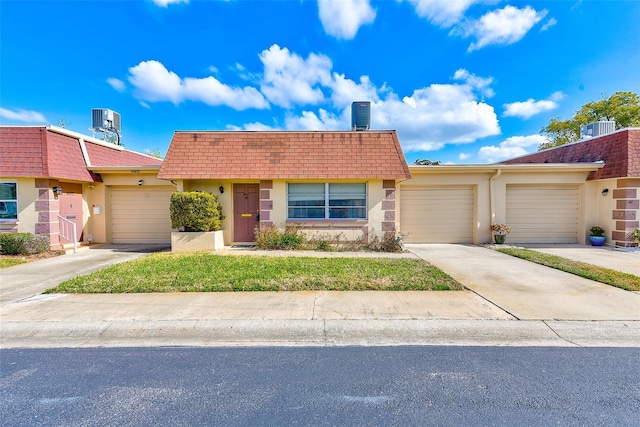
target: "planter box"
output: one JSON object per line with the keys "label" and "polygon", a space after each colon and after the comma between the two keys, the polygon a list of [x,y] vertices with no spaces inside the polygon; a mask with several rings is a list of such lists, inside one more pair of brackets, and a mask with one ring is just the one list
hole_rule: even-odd
{"label": "planter box", "polygon": [[171,251],[177,251],[211,250],[216,251],[224,248],[223,230],[211,232],[171,232]]}

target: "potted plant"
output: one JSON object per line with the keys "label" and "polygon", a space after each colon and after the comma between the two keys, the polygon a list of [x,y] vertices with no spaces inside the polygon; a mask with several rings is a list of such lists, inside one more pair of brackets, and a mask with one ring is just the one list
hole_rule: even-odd
{"label": "potted plant", "polygon": [[494,236],[494,240],[496,244],[503,244],[505,241],[507,233],[508,235],[513,229],[504,224],[491,224],[490,228]]}
{"label": "potted plant", "polygon": [[598,226],[594,226],[590,228],[591,235],[590,233],[589,240],[592,246],[602,246],[607,238],[604,235],[605,231],[602,227]]}

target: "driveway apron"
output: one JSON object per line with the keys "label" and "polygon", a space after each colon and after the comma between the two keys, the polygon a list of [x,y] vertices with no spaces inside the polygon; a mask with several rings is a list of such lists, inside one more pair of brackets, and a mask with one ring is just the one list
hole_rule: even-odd
{"label": "driveway apron", "polygon": [[627,291],[523,260],[479,246],[447,244],[406,244],[407,249],[431,264],[443,270],[466,287],[520,320],[640,320],[640,294]]}

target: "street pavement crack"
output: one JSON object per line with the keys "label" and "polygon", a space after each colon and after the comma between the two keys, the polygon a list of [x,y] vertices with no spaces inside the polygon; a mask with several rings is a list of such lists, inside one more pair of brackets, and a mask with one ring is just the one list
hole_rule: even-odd
{"label": "street pavement crack", "polygon": [[543,320],[542,319],[542,323],[546,326],[559,338],[566,342],[576,346],[578,347],[582,347],[581,345],[577,343],[567,339],[562,336],[547,323],[547,321]]}

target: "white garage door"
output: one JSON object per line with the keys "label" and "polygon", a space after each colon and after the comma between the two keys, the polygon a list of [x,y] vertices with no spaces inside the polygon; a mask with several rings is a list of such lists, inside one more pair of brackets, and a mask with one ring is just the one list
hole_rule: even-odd
{"label": "white garage door", "polygon": [[562,186],[546,185],[540,186],[508,185],[506,195],[506,224],[514,229],[507,237],[507,243],[578,243],[579,194],[578,186]]}
{"label": "white garage door", "polygon": [[409,187],[401,188],[400,213],[400,223],[401,233],[406,235],[405,242],[410,243],[469,243],[473,241],[474,195],[474,190],[472,186],[444,186],[440,187]]}
{"label": "white garage door", "polygon": [[169,210],[170,200],[173,189],[162,189],[147,187],[112,187],[110,208],[111,222],[111,243],[171,243],[171,223]]}

